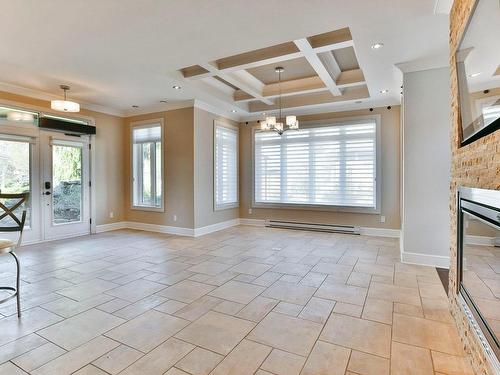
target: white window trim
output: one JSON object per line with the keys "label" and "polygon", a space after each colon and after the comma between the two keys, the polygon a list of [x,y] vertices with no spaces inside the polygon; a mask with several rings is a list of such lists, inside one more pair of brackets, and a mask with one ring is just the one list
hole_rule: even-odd
{"label": "white window trim", "polygon": [[[240,193],[239,184],[239,128],[236,126],[227,123],[220,120],[214,120],[213,129],[213,160],[212,164],[213,168],[213,203],[214,211],[220,211],[230,209],[239,208],[239,191]],[[216,160],[216,129],[219,127],[223,127],[234,130],[237,132],[236,167],[237,165],[236,177],[237,175],[236,189],[237,199],[235,203],[223,204],[217,204],[216,199],[216,168],[215,164]]]}
{"label": "white window trim", "polygon": [[[157,118],[140,121],[130,123],[129,131],[130,135],[130,209],[135,210],[142,211],[165,212],[164,201],[165,186],[164,175],[165,166],[164,157],[165,153],[164,130],[164,123],[163,118]],[[134,182],[133,180],[134,172],[133,168],[134,164],[134,159],[133,161],[134,154],[133,150],[134,146],[133,137],[133,130],[137,128],[146,128],[160,123],[161,131],[161,138],[162,154],[161,156],[162,166],[160,170],[160,174],[162,183],[161,194],[161,203],[160,207],[151,207],[134,205]]]}
{"label": "white window trim", "polygon": [[339,126],[358,123],[359,121],[368,119],[375,120],[376,126],[376,161],[375,181],[376,191],[376,204],[375,208],[360,207],[333,205],[298,204],[290,203],[264,203],[255,201],[255,133],[260,132],[260,128],[256,126],[252,130],[251,142],[252,152],[251,162],[252,174],[251,188],[252,204],[252,208],[277,209],[290,209],[301,210],[324,211],[345,212],[356,213],[377,214],[381,214],[381,182],[382,178],[381,153],[381,115],[368,115],[366,116],[361,116],[342,118],[338,118],[327,120],[309,121],[300,123],[300,128],[313,128],[325,126]]}

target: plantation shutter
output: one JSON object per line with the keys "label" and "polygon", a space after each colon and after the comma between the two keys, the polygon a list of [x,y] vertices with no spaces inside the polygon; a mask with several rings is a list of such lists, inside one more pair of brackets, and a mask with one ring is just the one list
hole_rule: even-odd
{"label": "plantation shutter", "polygon": [[238,130],[216,124],[215,129],[215,174],[215,200],[216,208],[233,207],[238,204]]}

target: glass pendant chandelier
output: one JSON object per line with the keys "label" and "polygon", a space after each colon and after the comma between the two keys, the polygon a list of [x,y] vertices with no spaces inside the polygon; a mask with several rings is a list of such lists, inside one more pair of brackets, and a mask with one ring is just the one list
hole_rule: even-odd
{"label": "glass pendant chandelier", "polygon": [[285,69],[279,66],[274,69],[278,74],[279,100],[279,108],[278,117],[273,116],[269,116],[264,120],[260,122],[262,131],[274,131],[281,135],[288,130],[299,130],[299,122],[296,117],[297,116],[292,115],[286,116],[285,121],[283,123],[282,110],[281,80],[281,75]]}
{"label": "glass pendant chandelier", "polygon": [[67,93],[70,89],[70,87],[66,85],[60,85],[60,87],[64,92],[64,100],[52,100],[51,103],[51,109],[58,111],[65,112],[79,112],[80,110],[80,106],[78,103],[71,101],[67,100]]}

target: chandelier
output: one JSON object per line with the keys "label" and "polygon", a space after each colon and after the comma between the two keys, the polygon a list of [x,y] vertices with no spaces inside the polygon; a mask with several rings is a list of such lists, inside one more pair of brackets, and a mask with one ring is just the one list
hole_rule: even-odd
{"label": "chandelier", "polygon": [[60,85],[60,87],[64,92],[64,100],[52,100],[51,103],[51,109],[63,112],[79,112],[80,110],[80,106],[78,103],[71,101],[67,100],[67,93],[70,89],[70,87],[66,85]]}
{"label": "chandelier", "polygon": [[283,122],[282,111],[281,79],[281,75],[284,71],[284,67],[279,66],[275,68],[275,72],[278,73],[279,100],[278,105],[279,109],[278,118],[274,116],[269,116],[264,120],[260,122],[262,131],[274,131],[281,135],[288,130],[299,130],[299,122],[296,117],[297,116],[292,115],[286,116],[284,124]]}

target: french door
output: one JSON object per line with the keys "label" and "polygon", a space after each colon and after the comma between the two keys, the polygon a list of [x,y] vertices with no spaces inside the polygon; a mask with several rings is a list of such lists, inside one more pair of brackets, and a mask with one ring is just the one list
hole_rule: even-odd
{"label": "french door", "polygon": [[[0,192],[9,193],[30,192],[30,199],[26,205],[27,215],[23,239],[23,243],[29,243],[88,234],[90,233],[89,142],[88,136],[74,137],[60,133],[6,126],[0,126]],[[1,237],[8,238],[17,241],[17,234],[1,233]],[[5,225],[3,221],[0,225]]]}
{"label": "french door", "polygon": [[57,132],[40,132],[42,174],[41,183],[41,208],[44,240],[48,240],[86,234],[90,234],[90,213],[89,160],[89,141],[88,136],[72,137]]}

